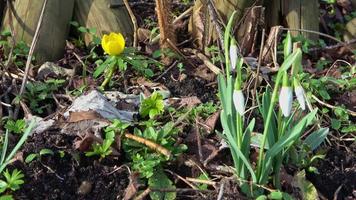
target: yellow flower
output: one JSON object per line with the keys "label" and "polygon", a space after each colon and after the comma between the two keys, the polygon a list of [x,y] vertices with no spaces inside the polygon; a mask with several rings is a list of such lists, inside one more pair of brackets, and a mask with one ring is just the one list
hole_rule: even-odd
{"label": "yellow flower", "polygon": [[102,47],[106,53],[112,56],[116,56],[121,54],[123,52],[125,45],[125,40],[122,34],[120,33],[110,33],[109,35],[105,34],[104,35],[101,43]]}

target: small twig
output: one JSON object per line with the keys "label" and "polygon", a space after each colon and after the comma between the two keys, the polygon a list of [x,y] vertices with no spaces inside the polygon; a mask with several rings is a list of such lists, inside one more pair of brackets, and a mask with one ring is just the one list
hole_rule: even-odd
{"label": "small twig", "polygon": [[352,39],[352,40],[347,41],[342,44],[338,43],[339,44],[324,47],[318,48],[310,48],[309,51],[310,52],[324,51],[327,50],[336,49],[344,46],[346,45],[344,44],[349,45],[356,43],[356,39]]}
{"label": "small twig", "polygon": [[133,199],[136,200],[141,200],[145,198],[151,191],[150,187],[149,189],[148,187],[147,189],[143,191],[140,195]]}
{"label": "small twig", "polygon": [[224,180],[222,181],[221,182],[218,195],[217,198],[217,200],[222,200],[223,198],[224,191],[225,181]]}
{"label": "small twig", "polygon": [[0,100],[0,104],[6,107],[10,107],[11,109],[12,105],[10,104],[5,103],[1,101]]}
{"label": "small twig", "polygon": [[303,29],[292,28],[294,29],[289,28],[285,28],[281,27],[280,29],[282,30],[297,31],[309,33],[320,35],[333,40],[337,42],[343,44],[341,45],[347,46],[347,44],[336,38],[330,35],[316,31]]}
{"label": "small twig", "polygon": [[139,136],[134,135],[129,133],[125,133],[125,137],[129,139],[131,139],[139,143],[143,144],[152,149],[164,155],[169,158],[172,156],[171,152],[169,150],[162,146],[154,142]]}
{"label": "small twig", "polygon": [[64,181],[64,178],[60,176],[52,169],[48,166],[44,164],[41,162],[42,166],[44,166],[46,168],[52,173],[59,179],[62,181]]}
{"label": "small twig", "polygon": [[198,121],[198,119],[196,119],[195,122],[195,131],[194,131],[196,135],[197,144],[198,148],[198,153],[200,163],[201,162],[203,162],[203,156],[202,149],[201,140],[199,128]]}
{"label": "small twig", "polygon": [[[173,20],[172,25],[173,23],[173,26],[177,24],[180,20],[189,15],[190,15],[193,9],[193,7],[191,7],[188,9],[179,16]],[[149,43],[152,45],[152,44],[156,44],[158,42],[160,38],[160,34],[159,34],[153,38]]]}
{"label": "small twig", "polygon": [[137,31],[138,29],[137,20],[128,2],[128,0],[123,0],[124,3],[132,22],[134,30],[133,41],[133,47],[137,47]]}
{"label": "small twig", "polygon": [[337,189],[334,194],[333,199],[333,200],[337,200],[338,199],[338,195],[343,186],[343,184],[341,184]]}
{"label": "small twig", "polygon": [[260,48],[259,56],[258,61],[257,69],[255,77],[255,81],[253,91],[253,99],[252,106],[255,106],[255,100],[257,92],[256,93],[258,82],[258,81],[260,70],[262,60],[262,56],[264,45],[265,33],[265,29],[263,29],[262,32]]}
{"label": "small twig", "polygon": [[186,180],[191,182],[195,182],[196,183],[209,185],[214,186],[216,185],[216,182],[209,180],[198,179],[196,178],[186,177]]}
{"label": "small twig", "polygon": [[175,176],[179,179],[181,180],[189,186],[194,189],[197,189],[197,187],[192,184],[187,180],[181,176],[171,171],[166,169],[165,171],[166,171]]}
{"label": "small twig", "polygon": [[[83,68],[82,73],[83,71],[82,75],[84,76],[83,81],[85,86],[87,86],[86,74],[87,66],[80,57],[81,56],[77,55],[73,50],[73,54],[78,61],[82,64]],[[68,85],[70,85],[69,83]]]}
{"label": "small twig", "polygon": [[215,28],[217,32],[217,34],[219,38],[221,46],[225,45],[224,44],[224,41],[222,29],[217,19],[218,19],[217,12],[214,6],[213,7],[213,2],[210,0],[206,0],[206,4],[207,3],[210,16],[212,19],[212,21],[215,26]]}
{"label": "small twig", "polygon": [[[47,4],[47,0],[45,0],[43,4],[43,5],[39,19],[37,25],[36,29],[31,45],[27,59],[25,68],[25,72],[20,90],[19,95],[20,97],[24,92],[26,83],[27,83],[28,76],[30,68],[30,66],[35,48],[38,40],[39,34],[43,19],[45,9]],[[15,109],[14,116],[15,120],[16,119],[19,111],[19,105],[17,105]]]}
{"label": "small twig", "polygon": [[210,61],[208,57],[203,54],[199,52],[195,49],[186,48],[182,51],[186,52],[191,53],[195,55],[200,59],[203,61],[204,65],[208,67],[214,74],[218,74],[221,73],[221,69],[219,68],[211,62]]}
{"label": "small twig", "polygon": [[178,62],[176,59],[171,65],[172,66],[170,66],[162,73],[155,79],[154,78],[154,82],[158,81],[160,79],[165,75],[172,69],[175,67]]}
{"label": "small twig", "polygon": [[[312,95],[312,98],[318,102],[320,104],[332,109],[334,109],[337,107],[335,106],[334,106],[325,102],[324,102],[318,98],[314,95]],[[347,112],[351,115],[355,117],[356,116],[356,112],[353,111],[348,109],[345,109],[346,111]]]}
{"label": "small twig", "polygon": [[115,169],[112,171],[106,174],[107,175],[109,176],[110,175],[114,173],[123,168],[128,169],[126,170],[130,173],[128,174],[131,174],[131,170],[130,169],[127,165],[124,164],[118,167],[115,166]]}

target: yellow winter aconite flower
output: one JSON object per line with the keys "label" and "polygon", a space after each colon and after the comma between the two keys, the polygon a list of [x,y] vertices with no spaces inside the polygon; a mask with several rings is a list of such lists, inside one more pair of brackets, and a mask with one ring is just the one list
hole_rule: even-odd
{"label": "yellow winter aconite flower", "polygon": [[105,52],[111,56],[115,56],[119,55],[123,52],[125,45],[125,40],[122,34],[120,33],[110,33],[109,35],[105,34],[104,35],[102,39],[101,45]]}

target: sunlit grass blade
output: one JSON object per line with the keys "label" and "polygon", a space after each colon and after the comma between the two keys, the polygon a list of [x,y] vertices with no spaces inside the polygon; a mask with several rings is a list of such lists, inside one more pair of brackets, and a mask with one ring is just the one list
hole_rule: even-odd
{"label": "sunlit grass blade", "polygon": [[3,164],[2,162],[0,168],[0,173],[2,172],[9,162],[13,157],[15,154],[20,148],[26,140],[28,136],[31,132],[35,125],[35,120],[32,120],[28,126],[18,142],[7,157],[6,158]]}

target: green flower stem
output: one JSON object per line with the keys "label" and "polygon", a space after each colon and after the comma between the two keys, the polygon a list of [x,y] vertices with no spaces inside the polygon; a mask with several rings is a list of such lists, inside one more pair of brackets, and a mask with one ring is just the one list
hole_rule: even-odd
{"label": "green flower stem", "polygon": [[268,131],[271,121],[273,110],[274,105],[277,100],[278,95],[278,91],[281,80],[283,74],[281,72],[283,71],[279,71],[277,75],[277,76],[274,88],[271,99],[271,102],[269,107],[265,125],[267,126],[265,127],[264,128],[262,142],[260,148],[258,160],[257,169],[257,176],[259,180],[261,175],[262,174],[264,162],[263,155],[264,157],[264,149],[266,142]]}
{"label": "green flower stem", "polygon": [[[279,154],[276,158],[274,165],[274,171],[275,173],[273,178],[274,184],[276,188],[281,189],[280,174],[280,170],[279,169],[281,168],[283,160],[283,153],[279,153]],[[278,117],[278,132],[277,141],[283,136],[286,129],[286,123],[287,119],[282,116],[281,108],[280,110],[279,108]]]}
{"label": "green flower stem", "polygon": [[116,70],[116,64],[112,66],[109,68],[109,69],[108,73],[103,82],[101,85],[101,89],[102,88],[104,89],[105,87],[110,81],[113,75]]}
{"label": "green flower stem", "polygon": [[[237,140],[237,144],[241,151],[242,143],[242,133],[243,135],[242,130],[243,132],[242,127],[243,125],[242,120],[242,116],[239,115],[241,114],[236,113],[237,117],[236,118],[237,127],[236,136]],[[238,162],[236,172],[237,170],[237,174],[240,174],[242,172],[242,168],[243,164],[239,158]]]}

